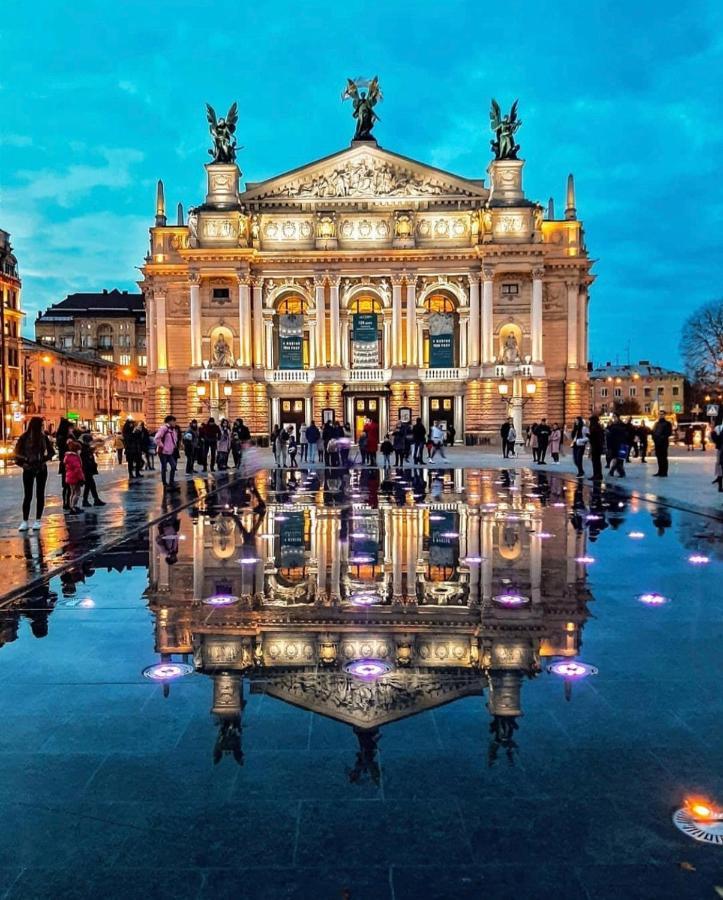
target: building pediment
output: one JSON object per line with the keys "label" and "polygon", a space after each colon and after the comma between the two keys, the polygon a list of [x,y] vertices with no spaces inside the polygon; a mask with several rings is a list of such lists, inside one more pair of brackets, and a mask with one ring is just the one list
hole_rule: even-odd
{"label": "building pediment", "polygon": [[481,695],[483,691],[483,677],[478,673],[461,671],[432,673],[398,670],[372,682],[361,681],[341,672],[288,672],[263,678],[263,690],[270,696],[359,728],[370,729],[440,706],[465,696]]}
{"label": "building pediment", "polygon": [[373,144],[357,146],[259,183],[249,183],[241,200],[256,207],[285,201],[302,202],[326,206],[361,200],[381,201],[385,204],[467,198],[486,200],[489,193],[481,180],[467,179],[384,150]]}

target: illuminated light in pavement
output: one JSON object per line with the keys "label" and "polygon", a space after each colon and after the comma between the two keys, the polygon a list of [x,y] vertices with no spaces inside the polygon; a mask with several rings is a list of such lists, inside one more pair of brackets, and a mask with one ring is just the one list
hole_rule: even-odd
{"label": "illuminated light in pavement", "polygon": [[597,668],[585,663],[569,660],[563,660],[553,664],[548,667],[548,671],[562,677],[572,679],[580,679],[592,675],[596,675],[598,672]]}
{"label": "illuminated light in pavement", "polygon": [[349,674],[356,678],[367,681],[376,680],[391,671],[392,667],[389,663],[378,659],[364,658],[349,662],[344,665],[344,670]]}
{"label": "illuminated light in pavement", "polygon": [[192,674],[194,670],[193,666],[187,663],[165,662],[151,665],[143,669],[143,676],[154,681],[165,682],[169,681]]}

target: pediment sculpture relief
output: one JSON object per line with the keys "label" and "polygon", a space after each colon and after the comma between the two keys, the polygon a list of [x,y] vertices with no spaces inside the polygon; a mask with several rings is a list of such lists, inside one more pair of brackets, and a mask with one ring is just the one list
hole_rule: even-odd
{"label": "pediment sculpture relief", "polygon": [[273,191],[266,196],[305,198],[336,198],[369,196],[382,197],[419,195],[434,196],[453,194],[468,195],[465,191],[437,179],[420,174],[395,169],[390,163],[366,158],[349,161],[333,169],[304,176]]}

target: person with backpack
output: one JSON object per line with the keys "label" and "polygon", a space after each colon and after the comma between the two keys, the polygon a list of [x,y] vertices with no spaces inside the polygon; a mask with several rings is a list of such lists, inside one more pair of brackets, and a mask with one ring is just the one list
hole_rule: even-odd
{"label": "person with backpack", "polygon": [[41,527],[41,522],[45,501],[45,489],[48,475],[47,462],[53,458],[55,451],[52,443],[43,430],[43,418],[34,415],[30,420],[26,429],[16,443],[14,452],[16,464],[22,468],[23,495],[22,512],[22,520],[18,530],[26,532],[29,528],[29,515],[34,491],[36,499],[36,517],[32,529],[38,531]]}
{"label": "person with backpack", "polygon": [[[167,415],[164,420],[164,424],[156,431],[155,442],[161,464],[161,476],[164,489],[172,490],[176,489],[175,480],[175,474],[177,466],[176,452],[178,441],[178,433],[176,427],[176,418],[172,415]],[[211,457],[215,463],[215,452]]]}

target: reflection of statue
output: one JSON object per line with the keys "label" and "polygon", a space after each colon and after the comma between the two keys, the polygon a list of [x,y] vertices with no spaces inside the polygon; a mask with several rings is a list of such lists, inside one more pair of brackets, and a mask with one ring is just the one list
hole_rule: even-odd
{"label": "reflection of statue", "polygon": [[511,364],[519,362],[520,358],[518,343],[516,338],[513,332],[510,332],[505,340],[503,349],[502,358],[504,363]]}
{"label": "reflection of statue", "polygon": [[493,98],[491,102],[490,119],[491,128],[497,137],[490,142],[496,160],[516,160],[520,145],[515,143],[514,134],[523,123],[517,119],[517,99],[512,106],[509,115],[502,116],[499,104]]}
{"label": "reflection of statue", "polygon": [[220,367],[233,367],[234,361],[231,348],[221,333],[214,344],[213,351],[213,365]]}
{"label": "reflection of statue", "polygon": [[[347,85],[342,95],[342,101],[352,98],[354,109],[354,118],[358,121],[353,139],[355,141],[365,141],[374,140],[371,133],[374,123],[379,119],[374,110],[374,106],[383,99],[377,75],[370,81],[361,78],[353,79],[347,79]],[[358,92],[360,87],[367,87],[367,91]]]}
{"label": "reflection of statue", "polygon": [[210,127],[210,132],[213,142],[213,148],[208,151],[213,158],[213,163],[234,163],[236,158],[236,141],[234,134],[238,117],[237,105],[235,101],[228,111],[226,118],[217,119],[213,107],[207,104],[207,116]]}

